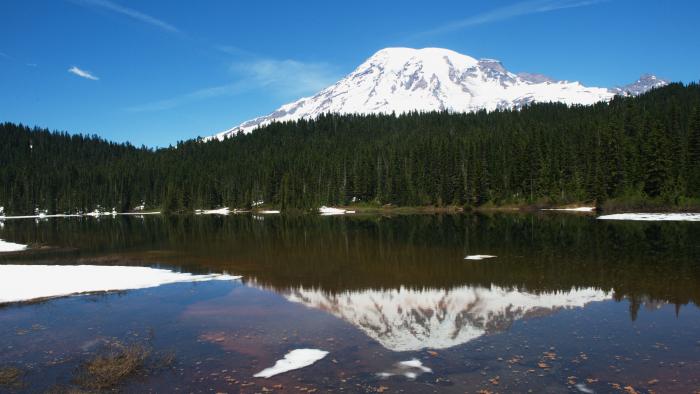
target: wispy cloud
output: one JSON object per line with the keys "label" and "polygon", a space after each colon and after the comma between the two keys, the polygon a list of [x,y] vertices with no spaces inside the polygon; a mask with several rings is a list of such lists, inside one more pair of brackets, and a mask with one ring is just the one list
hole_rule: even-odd
{"label": "wispy cloud", "polygon": [[217,97],[237,94],[247,90],[245,83],[239,82],[231,84],[209,87],[168,98],[151,102],[145,104],[128,107],[125,109],[130,112],[147,112],[165,110],[170,109],[191,103]]}
{"label": "wispy cloud", "polygon": [[609,1],[610,0],[532,0],[514,4],[489,11],[462,19],[450,22],[432,29],[420,32],[413,35],[414,38],[436,35],[461,30],[470,27],[511,19],[519,16],[542,13],[565,9],[583,7]]}
{"label": "wispy cloud", "polygon": [[100,79],[88,71],[83,70],[75,66],[72,66],[72,67],[68,69],[68,72],[78,76],[84,78],[92,80],[98,80]]}
{"label": "wispy cloud", "polygon": [[315,93],[336,81],[338,77],[331,65],[324,63],[308,63],[292,60],[259,59],[254,61],[242,63],[236,63],[231,66],[231,70],[237,80],[231,83],[204,88],[172,97],[126,108],[129,112],[146,112],[166,110],[204,100],[227,96],[233,96],[253,91],[262,91],[283,99],[294,99],[304,95]]}
{"label": "wispy cloud", "polygon": [[140,22],[152,25],[166,31],[173,33],[179,33],[179,29],[172,25],[166,22],[131,8],[126,7],[108,0],[74,0],[74,2],[81,5],[103,9],[112,12],[124,15]]}
{"label": "wispy cloud", "polygon": [[248,62],[235,63],[232,67],[233,72],[254,83],[257,88],[262,88],[276,95],[288,98],[315,93],[335,82],[339,77],[334,67],[327,63],[308,63],[290,59],[284,60],[262,59]]}
{"label": "wispy cloud", "polygon": [[[0,51],[0,59],[7,59],[8,61],[20,63],[21,61],[8,54],[4,52]],[[39,65],[35,63],[23,63],[25,66],[30,67],[36,67]]]}
{"label": "wispy cloud", "polygon": [[254,53],[236,46],[228,45],[213,45],[212,48],[216,50],[225,54],[243,57],[253,57],[257,56]]}

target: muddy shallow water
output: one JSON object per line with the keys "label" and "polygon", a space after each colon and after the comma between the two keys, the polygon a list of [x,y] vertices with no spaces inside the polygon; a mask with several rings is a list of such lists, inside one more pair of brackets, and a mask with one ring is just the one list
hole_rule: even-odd
{"label": "muddy shallow water", "polygon": [[[276,216],[75,218],[7,221],[0,230],[0,239],[34,245],[34,250],[0,256],[0,264],[59,264],[138,265],[175,269],[195,273],[225,273],[242,276],[242,280],[171,284],[146,289],[69,297],[0,306],[0,367],[21,370],[19,379],[0,386],[0,392],[58,392],[86,388],[79,377],[88,362],[114,343],[147,346],[152,361],[105,389],[126,392],[398,392],[630,392],[692,392],[700,388],[700,223],[603,222],[586,215],[551,213],[536,214],[297,217]],[[319,349],[330,353],[312,365],[265,379],[252,377],[293,350],[302,348]],[[465,260],[465,255],[497,255],[490,260]],[[157,361],[166,354],[169,362],[161,366]]]}

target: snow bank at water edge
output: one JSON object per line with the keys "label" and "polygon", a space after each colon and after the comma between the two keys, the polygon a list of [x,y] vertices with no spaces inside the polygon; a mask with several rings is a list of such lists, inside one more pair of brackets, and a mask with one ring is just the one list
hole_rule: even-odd
{"label": "snow bank at water edge", "polygon": [[344,209],[331,207],[322,206],[318,210],[320,214],[325,216],[332,215],[342,215],[348,212]]}
{"label": "snow bank at water edge", "polygon": [[541,209],[544,211],[560,211],[579,212],[593,212],[595,211],[595,207],[577,207],[575,208],[557,208]]}
{"label": "snow bank at water edge", "polygon": [[45,214],[31,215],[9,216],[0,216],[0,220],[11,219],[38,219],[61,218],[91,217],[127,215],[133,216],[154,215],[158,215],[162,213],[160,211],[148,212],[125,212],[121,213],[117,212],[96,212],[95,211],[85,214]]}
{"label": "snow bank at water edge", "polygon": [[17,243],[7,242],[0,239],[0,253],[5,252],[10,252],[21,251],[27,249],[27,245],[19,244]]}
{"label": "snow bank at water edge", "polygon": [[227,215],[231,212],[229,208],[227,207],[223,207],[223,208],[208,210],[197,210],[194,212],[198,215],[204,214],[213,215]]}
{"label": "snow bank at water edge", "polygon": [[77,217],[81,217],[84,215],[74,214],[54,214],[50,215],[41,213],[43,214],[34,215],[14,216],[0,216],[0,220],[9,219],[39,219],[58,218]]}
{"label": "snow bank at water edge", "polygon": [[465,260],[481,260],[485,259],[494,258],[498,256],[490,255],[469,255],[465,257]]}
{"label": "snow bank at water edge", "polygon": [[97,217],[104,216],[109,216],[107,215],[115,216],[118,214],[115,208],[113,208],[111,212],[104,211],[99,209],[96,209],[93,211],[85,214],[85,216]]}
{"label": "snow bank at water edge", "polygon": [[216,280],[235,280],[241,277],[223,274],[196,275],[146,267],[78,265],[74,266],[52,265],[0,265],[0,303],[18,302],[44,298],[65,296],[73,294],[136,289],[155,287],[166,284],[182,282],[194,282]]}
{"label": "snow bank at water edge", "polygon": [[353,210],[346,210],[341,208],[337,208],[323,206],[318,210],[321,216],[343,215],[346,214],[353,214],[356,212]]}
{"label": "snow bank at water edge", "polygon": [[642,221],[700,221],[700,213],[623,213],[621,214],[615,214],[599,216],[597,219],[602,220],[619,220]]}
{"label": "snow bank at water edge", "polygon": [[253,376],[256,377],[268,378],[278,374],[309,366],[322,359],[328,354],[328,352],[316,349],[296,349],[286,354],[284,358],[277,361],[273,367],[267,368]]}

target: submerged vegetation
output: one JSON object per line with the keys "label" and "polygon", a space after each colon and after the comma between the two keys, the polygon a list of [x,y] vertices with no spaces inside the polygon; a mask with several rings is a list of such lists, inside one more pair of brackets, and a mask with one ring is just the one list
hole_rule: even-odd
{"label": "submerged vegetation", "polygon": [[87,361],[79,369],[74,382],[83,388],[101,390],[112,388],[122,383],[127,379],[140,374],[148,374],[154,371],[171,365],[174,360],[173,354],[155,355],[150,347],[139,343],[126,344],[116,341],[111,343],[104,350]]}
{"label": "submerged vegetation", "polygon": [[161,150],[108,142],[97,137],[56,133],[7,123],[0,125],[0,204],[9,213],[27,213],[39,208],[54,212],[90,211],[98,206],[127,212],[145,202],[147,208],[180,211],[225,206],[244,208],[258,202],[284,209],[363,203],[373,206],[485,206],[594,202],[601,207],[677,207],[700,210],[700,86],[673,84],[638,97],[621,98],[591,106],[568,106],[560,104],[535,104],[519,111],[509,110],[468,114],[414,113],[403,115],[325,115],[315,120],[273,124],[246,135],[241,134],[222,141],[189,140]]}
{"label": "submerged vegetation", "polygon": [[15,367],[0,367],[0,388],[18,388],[22,386],[21,378],[22,374],[21,370]]}
{"label": "submerged vegetation", "polygon": [[150,353],[149,349],[141,345],[136,344],[130,345],[124,345],[120,343],[116,343],[104,354],[99,354],[84,364],[76,380],[78,384],[86,388],[93,389],[105,389],[115,386],[126,378],[144,369],[146,361]]}

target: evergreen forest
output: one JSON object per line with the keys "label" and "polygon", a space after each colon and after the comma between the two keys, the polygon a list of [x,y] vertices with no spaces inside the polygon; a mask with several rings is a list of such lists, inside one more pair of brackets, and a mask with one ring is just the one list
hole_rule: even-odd
{"label": "evergreen forest", "polygon": [[145,202],[146,208],[177,212],[216,207],[249,208],[255,202],[285,210],[317,208],[322,205],[415,206],[446,206],[471,207],[517,205],[559,205],[591,202],[602,208],[619,206],[700,207],[700,85],[675,83],[637,97],[616,97],[612,101],[588,106],[569,106],[553,103],[532,104],[523,109],[461,114],[443,112],[375,115],[323,115],[317,119],[274,124],[220,141],[187,140],[170,147],[156,149],[106,141],[96,136],[75,135],[9,123],[0,124],[0,204],[7,214],[28,214],[40,209],[53,213],[87,212],[100,207],[125,212]]}

